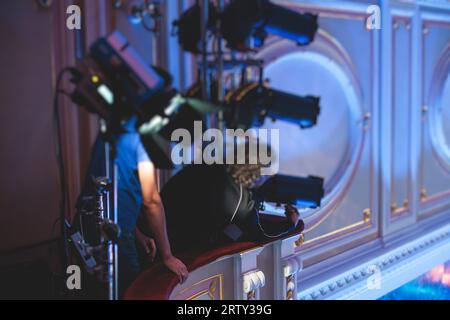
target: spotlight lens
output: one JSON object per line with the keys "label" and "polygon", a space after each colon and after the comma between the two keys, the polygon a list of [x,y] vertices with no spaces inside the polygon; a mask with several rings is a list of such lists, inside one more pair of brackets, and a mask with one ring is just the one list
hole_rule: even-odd
{"label": "spotlight lens", "polygon": [[100,85],[97,90],[97,91],[104,100],[110,105],[112,105],[114,102],[114,95],[112,91],[106,86],[104,85]]}

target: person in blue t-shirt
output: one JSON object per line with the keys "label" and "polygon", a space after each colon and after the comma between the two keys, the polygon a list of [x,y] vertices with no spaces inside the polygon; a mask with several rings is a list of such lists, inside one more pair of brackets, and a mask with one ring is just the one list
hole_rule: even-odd
{"label": "person in blue t-shirt", "polygon": [[[118,204],[118,221],[122,232],[119,242],[119,271],[120,291],[123,293],[141,271],[136,244],[136,242],[140,243],[148,255],[155,255],[157,248],[165,266],[177,275],[181,283],[186,280],[188,273],[186,266],[178,259],[173,256],[167,235],[166,220],[164,209],[156,184],[155,168],[141,142],[140,137],[135,128],[137,119],[133,118],[124,126],[125,132],[116,137],[116,154],[115,159],[118,170],[118,190],[117,194]],[[100,135],[94,146],[85,186],[82,195],[93,195],[92,177],[98,177],[105,176],[104,166],[105,160],[105,142]],[[153,240],[147,237],[135,226],[142,209],[146,223],[152,233]]]}

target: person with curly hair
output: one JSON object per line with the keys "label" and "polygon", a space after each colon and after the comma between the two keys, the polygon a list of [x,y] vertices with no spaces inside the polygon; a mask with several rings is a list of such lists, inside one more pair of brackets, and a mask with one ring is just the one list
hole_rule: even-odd
{"label": "person with curly hair", "polygon": [[245,164],[211,165],[189,165],[171,179],[161,191],[161,196],[166,213],[169,238],[173,251],[178,252],[196,248],[209,248],[230,242],[261,242],[279,239],[294,231],[303,232],[304,224],[296,208],[290,205],[285,206],[286,219],[281,223],[268,222],[260,218],[259,212],[260,204],[254,200],[251,190],[261,185],[269,177],[261,176],[262,164],[249,164],[247,153]]}

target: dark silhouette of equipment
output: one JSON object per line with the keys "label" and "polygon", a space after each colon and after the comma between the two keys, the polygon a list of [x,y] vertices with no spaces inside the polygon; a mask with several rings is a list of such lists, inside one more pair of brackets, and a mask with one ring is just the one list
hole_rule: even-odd
{"label": "dark silhouette of equipment", "polygon": [[276,175],[271,178],[258,189],[254,190],[255,198],[262,201],[279,205],[284,204],[289,204],[305,208],[316,208],[321,206],[321,202],[324,195],[324,182],[323,178],[310,176],[311,177],[303,178],[280,175]]}

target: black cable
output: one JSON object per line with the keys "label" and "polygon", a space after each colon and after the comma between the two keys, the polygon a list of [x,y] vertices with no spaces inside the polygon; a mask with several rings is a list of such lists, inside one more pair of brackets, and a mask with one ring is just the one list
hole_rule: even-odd
{"label": "black cable", "polygon": [[68,267],[69,251],[67,241],[66,214],[67,193],[66,186],[65,168],[62,150],[62,134],[59,109],[59,98],[60,94],[70,95],[60,88],[63,78],[66,72],[72,71],[72,68],[65,68],[60,71],[57,78],[53,104],[53,114],[54,128],[56,131],[56,138],[55,151],[59,172],[59,179],[61,192],[60,205],[60,215],[59,220],[61,225],[62,251],[62,263],[64,270]]}

